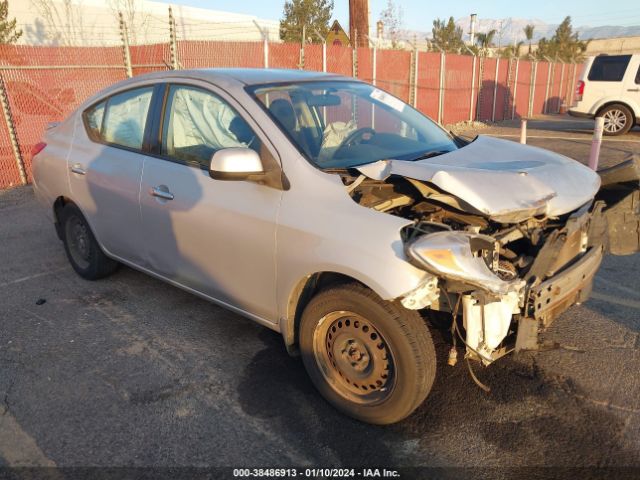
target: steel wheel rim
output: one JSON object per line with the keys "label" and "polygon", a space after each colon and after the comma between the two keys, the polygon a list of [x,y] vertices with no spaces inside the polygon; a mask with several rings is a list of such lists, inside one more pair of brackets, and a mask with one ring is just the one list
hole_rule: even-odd
{"label": "steel wheel rim", "polygon": [[90,237],[87,227],[77,216],[73,216],[67,221],[65,235],[71,256],[76,264],[81,268],[86,269],[90,264]]}
{"label": "steel wheel rim", "polygon": [[603,117],[604,119],[604,128],[606,132],[612,133],[616,133],[622,130],[626,125],[627,119],[625,113],[621,110],[617,109],[613,109],[606,112]]}
{"label": "steel wheel rim", "polygon": [[324,316],[320,321],[314,333],[313,342],[316,363],[326,382],[340,395],[350,401],[364,405],[379,404],[389,397],[393,390],[396,380],[394,355],[389,345],[372,323],[360,315],[349,311],[335,311]]}

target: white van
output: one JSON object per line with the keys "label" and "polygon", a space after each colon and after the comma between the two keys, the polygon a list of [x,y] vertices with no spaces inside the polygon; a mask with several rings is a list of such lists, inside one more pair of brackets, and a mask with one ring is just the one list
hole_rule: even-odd
{"label": "white van", "polygon": [[575,104],[568,110],[571,116],[592,118],[600,116],[604,117],[604,135],[620,135],[626,133],[636,124],[640,124],[640,54],[612,55],[603,54],[595,57],[588,57],[581,78],[577,83]]}

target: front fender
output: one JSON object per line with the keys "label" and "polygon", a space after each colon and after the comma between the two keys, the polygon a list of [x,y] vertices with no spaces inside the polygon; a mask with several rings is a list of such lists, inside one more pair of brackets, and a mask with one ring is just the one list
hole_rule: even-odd
{"label": "front fender", "polygon": [[317,272],[332,272],[355,279],[368,287],[383,299],[392,300],[412,291],[432,275],[408,263],[400,231],[412,222],[406,219],[373,210],[359,205],[351,200],[338,176],[318,173],[311,183],[313,188],[297,189],[297,182],[292,181],[292,188],[283,194],[277,229],[277,283],[276,296],[280,328],[285,336],[288,322],[292,321],[291,302],[299,293],[300,286],[308,278]]}

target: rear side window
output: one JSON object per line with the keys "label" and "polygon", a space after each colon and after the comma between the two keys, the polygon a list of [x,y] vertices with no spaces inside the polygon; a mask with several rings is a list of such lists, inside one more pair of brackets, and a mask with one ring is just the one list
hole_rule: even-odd
{"label": "rear side window", "polygon": [[102,129],[102,125],[104,116],[104,112],[106,101],[104,101],[92,107],[85,112],[86,123],[92,137],[99,137]]}
{"label": "rear side window", "polygon": [[107,100],[92,107],[84,112],[85,124],[92,139],[101,142],[134,149],[141,149],[146,125],[147,116],[152,95],[153,86],[130,90],[113,96]]}
{"label": "rear side window", "polygon": [[612,82],[621,81],[623,78],[632,55],[614,55],[612,56],[599,56],[594,59],[588,76],[588,80],[593,81],[605,81]]}

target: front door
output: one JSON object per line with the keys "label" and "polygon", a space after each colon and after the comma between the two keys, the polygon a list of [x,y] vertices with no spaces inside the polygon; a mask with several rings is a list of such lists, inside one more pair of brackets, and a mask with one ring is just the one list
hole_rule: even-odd
{"label": "front door", "polygon": [[248,181],[221,181],[210,178],[208,171],[211,156],[217,150],[229,147],[247,146],[255,149],[262,155],[266,154],[265,146],[247,123],[227,101],[211,91],[188,85],[173,85],[167,88],[164,117],[156,158],[145,158],[141,189],[141,214],[148,265],[157,274],[232,306],[272,322],[276,322],[275,287],[275,246],[276,218],[281,196],[280,190]]}
{"label": "front door", "polygon": [[633,112],[639,120],[640,118],[640,55],[634,55],[632,56],[623,81],[623,98],[626,102],[635,112]]}

